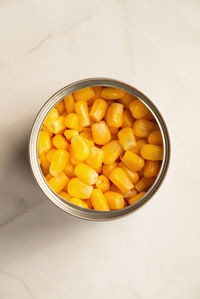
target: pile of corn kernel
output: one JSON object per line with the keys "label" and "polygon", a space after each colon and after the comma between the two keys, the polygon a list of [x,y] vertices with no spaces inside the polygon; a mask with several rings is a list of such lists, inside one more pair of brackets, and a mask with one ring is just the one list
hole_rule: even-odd
{"label": "pile of corn kernel", "polygon": [[122,208],[135,203],[142,198],[146,191],[150,188],[159,172],[163,155],[162,136],[154,117],[143,103],[132,95],[122,90],[110,87],[96,86],[79,90],[67,96],[50,111],[43,124],[38,139],[38,156],[41,169],[50,188],[62,198],[83,208],[105,211]]}

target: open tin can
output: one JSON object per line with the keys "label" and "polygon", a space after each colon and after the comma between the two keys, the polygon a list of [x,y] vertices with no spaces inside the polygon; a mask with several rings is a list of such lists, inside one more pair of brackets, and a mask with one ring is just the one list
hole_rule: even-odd
{"label": "open tin can", "polygon": [[[169,134],[164,120],[160,112],[148,97],[135,88],[125,83],[113,79],[103,78],[89,78],[68,85],[57,92],[46,102],[39,112],[33,124],[29,145],[29,153],[30,163],[34,177],[42,190],[49,199],[57,206],[66,212],[77,217],[90,220],[109,220],[121,217],[131,213],[140,207],[145,203],[153,196],[160,186],[164,179],[169,165],[170,153],[170,145]],[[38,137],[43,123],[50,110],[60,101],[68,95],[80,89],[96,86],[114,87],[121,89],[133,95],[143,102],[149,109],[155,118],[161,131],[163,139],[163,149],[164,147],[163,160],[159,174],[151,187],[141,199],[134,204],[119,210],[103,211],[99,211],[91,209],[84,209],[74,205],[60,197],[55,193],[52,190],[48,185],[42,173],[38,159]]]}

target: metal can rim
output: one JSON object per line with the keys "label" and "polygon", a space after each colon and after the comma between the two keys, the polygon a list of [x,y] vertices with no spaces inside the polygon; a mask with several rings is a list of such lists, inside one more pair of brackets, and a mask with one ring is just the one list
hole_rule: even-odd
{"label": "metal can rim", "polygon": [[[145,204],[156,192],[159,188],[165,177],[169,166],[170,156],[170,140],[168,130],[165,122],[160,112],[150,99],[140,91],[134,87],[130,85],[114,79],[99,77],[97,78],[90,78],[77,81],[66,86],[55,93],[42,107],[36,117],[31,132],[29,144],[29,159],[31,168],[35,179],[42,190],[50,201],[63,210],[74,216],[89,220],[112,220],[129,214]],[[38,159],[37,145],[39,133],[44,120],[51,109],[61,100],[68,95],[80,89],[87,87],[99,86],[100,85],[110,87],[114,87],[122,89],[130,93],[138,98],[147,106],[154,116],[160,128],[163,138],[163,143],[164,151],[162,165],[159,174],[154,183],[142,199],[134,204],[120,210],[104,211],[98,211],[90,209],[84,209],[64,200],[51,190],[46,181],[41,171]]]}

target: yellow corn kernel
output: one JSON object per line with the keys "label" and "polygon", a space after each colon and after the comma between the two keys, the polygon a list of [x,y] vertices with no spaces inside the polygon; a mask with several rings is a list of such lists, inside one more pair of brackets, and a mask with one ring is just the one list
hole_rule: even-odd
{"label": "yellow corn kernel", "polygon": [[115,103],[111,104],[107,111],[106,119],[108,126],[113,127],[114,127],[118,128],[122,126],[123,120],[123,105],[118,103]]}
{"label": "yellow corn kernel", "polygon": [[80,129],[80,126],[78,117],[76,113],[72,113],[68,114],[65,118],[65,125],[67,128],[74,129]]}
{"label": "yellow corn kernel", "polygon": [[78,116],[79,122],[79,123],[82,127],[86,127],[90,125],[90,119],[88,110],[88,106],[86,101],[79,101],[75,103],[75,110]]}
{"label": "yellow corn kernel", "polygon": [[125,172],[129,178],[132,183],[135,184],[139,179],[139,174],[135,171],[130,170],[129,168],[125,166],[121,161],[119,164],[119,168],[120,166]]}
{"label": "yellow corn kernel", "polygon": [[64,150],[68,149],[69,145],[68,141],[66,139],[63,135],[59,134],[54,136],[52,141],[54,146],[58,149],[66,149]]}
{"label": "yellow corn kernel", "polygon": [[51,122],[56,120],[59,116],[59,114],[56,108],[53,108],[48,114],[44,121],[44,125],[48,128],[48,125],[52,123]]}
{"label": "yellow corn kernel", "polygon": [[67,193],[63,191],[58,194],[58,195],[64,199],[68,201],[71,199],[70,195]]}
{"label": "yellow corn kernel", "polygon": [[138,192],[137,191],[134,187],[133,189],[132,189],[126,193],[124,195],[124,199],[127,200],[135,196],[135,194],[136,196]]}
{"label": "yellow corn kernel", "polygon": [[93,206],[95,210],[105,211],[109,211],[110,210],[106,199],[105,198],[101,190],[97,189],[93,189],[91,196],[91,198],[90,198],[92,203],[92,207]]}
{"label": "yellow corn kernel", "polygon": [[145,117],[149,112],[149,110],[145,104],[144,104],[139,100],[134,100],[136,101],[132,101],[129,105],[129,109],[132,115],[135,119],[139,119]]}
{"label": "yellow corn kernel", "polygon": [[124,155],[121,159],[121,160],[127,167],[133,171],[137,171],[143,168],[144,164],[144,159],[140,157],[141,156],[135,154],[130,151],[126,151]]}
{"label": "yellow corn kernel", "polygon": [[65,105],[63,100],[62,100],[57,104],[56,103],[55,107],[60,115],[61,114],[65,111]]}
{"label": "yellow corn kernel", "polygon": [[78,136],[79,135],[79,131],[74,129],[69,129],[71,130],[65,130],[64,133],[65,137],[69,140],[71,140],[74,136]]}
{"label": "yellow corn kernel", "polygon": [[141,152],[141,156],[145,159],[147,160],[158,161],[163,159],[163,147],[161,146],[149,144],[146,144],[142,147]]}
{"label": "yellow corn kernel", "polygon": [[145,194],[147,192],[140,192],[140,193],[134,196],[128,200],[129,205],[133,204],[140,200]]}
{"label": "yellow corn kernel", "polygon": [[111,135],[107,125],[104,120],[99,122],[95,123],[91,125],[93,139],[96,144],[101,145],[105,144],[109,142],[111,138]]}
{"label": "yellow corn kernel", "polygon": [[84,138],[85,141],[89,148],[90,149],[94,146],[94,142],[93,142],[91,133],[89,132],[81,132],[80,135],[83,139]]}
{"label": "yellow corn kernel", "polygon": [[51,163],[52,160],[55,153],[56,151],[57,153],[57,149],[53,148],[47,152],[46,156],[49,162]]}
{"label": "yellow corn kernel", "polygon": [[65,109],[64,111],[61,115],[64,117],[65,117],[69,114],[68,113]]}
{"label": "yellow corn kernel", "polygon": [[89,155],[90,154],[90,150],[85,140],[80,136],[76,136],[71,139],[71,146],[72,152],[74,156],[74,158],[80,161],[82,161],[86,159]]}
{"label": "yellow corn kernel", "polygon": [[88,208],[91,209],[93,208],[92,203],[90,199],[90,198],[87,199],[83,201],[88,205]]}
{"label": "yellow corn kernel", "polygon": [[86,160],[86,163],[90,166],[95,169],[99,169],[97,168],[101,167],[103,160],[104,156],[104,152],[100,149],[99,148],[94,146],[90,149],[90,153]]}
{"label": "yellow corn kernel", "polygon": [[94,169],[87,165],[83,163],[81,163],[76,166],[74,171],[76,176],[81,180],[87,184],[92,185],[96,183],[98,178],[98,174]]}
{"label": "yellow corn kernel", "polygon": [[109,130],[111,134],[112,135],[116,135],[118,133],[119,129],[120,128],[110,127],[108,125]]}
{"label": "yellow corn kernel", "polygon": [[90,116],[93,121],[98,121],[102,120],[106,113],[106,112],[108,105],[105,100],[101,99],[102,98],[97,98],[94,102],[93,104],[90,112]]}
{"label": "yellow corn kernel", "polygon": [[102,166],[99,167],[95,169],[99,175],[102,171]]}
{"label": "yellow corn kernel", "polygon": [[73,204],[79,206],[79,207],[88,209],[89,208],[87,203],[84,201],[78,198],[77,198],[73,197],[75,198],[70,198],[68,201]]}
{"label": "yellow corn kernel", "polygon": [[128,127],[121,129],[118,134],[119,141],[125,151],[128,150],[132,149],[136,144],[135,136],[134,136],[132,128]]}
{"label": "yellow corn kernel", "polygon": [[133,188],[134,186],[123,169],[119,167],[116,167],[111,173],[109,177],[109,178],[123,193],[127,192]]}
{"label": "yellow corn kernel", "polygon": [[52,177],[48,182],[49,187],[56,193],[60,193],[67,185],[69,180],[67,176],[63,173],[62,173],[58,176]]}
{"label": "yellow corn kernel", "polygon": [[45,177],[45,179],[47,182],[48,184],[48,182],[50,179],[50,178],[54,177],[52,175],[48,173]]}
{"label": "yellow corn kernel", "polygon": [[145,115],[145,119],[150,120],[155,120],[155,119],[152,113],[150,111]]}
{"label": "yellow corn kernel", "polygon": [[109,190],[110,188],[110,183],[108,179],[108,178],[103,175],[100,175],[97,180],[96,185],[96,187],[102,191],[103,192],[105,192]]}
{"label": "yellow corn kernel", "polygon": [[104,153],[104,158],[103,160],[104,164],[110,164],[114,163],[115,160],[119,157],[122,152],[122,147],[118,140],[112,140],[112,141],[108,143],[101,148]]}
{"label": "yellow corn kernel", "polygon": [[69,160],[64,170],[65,174],[70,178],[71,178],[75,176],[74,171],[74,166]]}
{"label": "yellow corn kernel", "polygon": [[53,135],[53,133],[49,131],[47,127],[43,124],[41,128],[41,131],[44,131],[48,133],[51,138]]}
{"label": "yellow corn kernel", "polygon": [[38,149],[39,155],[43,154],[47,152],[51,149],[51,140],[49,134],[45,131],[40,131],[38,141]]}
{"label": "yellow corn kernel", "polygon": [[135,186],[135,188],[136,188],[138,192],[146,191],[150,188],[153,183],[154,183],[155,179],[154,177],[152,178],[150,178],[142,177],[137,183]]}
{"label": "yellow corn kernel", "polygon": [[126,108],[123,112],[123,119],[122,128],[128,127],[132,127],[133,125],[134,120],[130,113]]}
{"label": "yellow corn kernel", "polygon": [[95,96],[95,94],[92,88],[88,87],[89,88],[85,88],[77,91],[73,94],[76,101],[87,101],[89,100]]}
{"label": "yellow corn kernel", "polygon": [[156,130],[158,131],[154,131],[149,134],[148,138],[148,142],[151,144],[158,145],[162,146],[163,144],[162,134],[161,134],[160,130]]}
{"label": "yellow corn kernel", "polygon": [[76,166],[77,165],[81,163],[81,161],[76,159],[75,158],[73,154],[71,154],[70,157],[70,162],[74,165]]}
{"label": "yellow corn kernel", "polygon": [[63,116],[59,116],[58,118],[47,125],[48,129],[55,134],[61,133],[63,129],[64,131],[65,127],[65,118]]}
{"label": "yellow corn kernel", "polygon": [[156,125],[152,122],[145,119],[139,119],[135,121],[133,125],[133,131],[135,135],[136,136],[142,138],[147,138],[150,133],[154,130],[155,126]]}
{"label": "yellow corn kernel", "polygon": [[141,150],[141,149],[147,142],[147,140],[145,139],[138,139],[137,141],[136,139],[136,144],[130,151],[138,155],[140,154]]}
{"label": "yellow corn kernel", "polygon": [[74,99],[72,94],[69,95],[64,98],[64,102],[67,113],[71,113],[76,111],[75,110],[74,103],[75,105]]}
{"label": "yellow corn kernel", "polygon": [[47,175],[49,171],[50,163],[47,158],[47,155],[46,154],[42,154],[41,156],[40,154],[40,163],[42,170],[43,174],[46,175]]}
{"label": "yellow corn kernel", "polygon": [[149,178],[156,176],[157,176],[157,175],[159,171],[160,165],[158,161],[151,161],[147,160],[145,163],[144,170],[144,177]]}
{"label": "yellow corn kernel", "polygon": [[126,92],[123,90],[122,90],[115,88],[111,87],[107,87],[102,90],[101,95],[104,99],[111,100],[121,99],[125,94]]}
{"label": "yellow corn kernel", "polygon": [[119,101],[120,103],[124,105],[124,107],[128,108],[130,103],[135,100],[137,100],[137,98],[131,94],[129,93],[125,93],[125,94]]}
{"label": "yellow corn kernel", "polygon": [[66,166],[69,160],[69,154],[66,150],[58,149],[53,156],[53,158],[50,165],[50,171],[49,171],[51,175],[56,176],[60,175],[62,173]]}
{"label": "yellow corn kernel", "polygon": [[103,87],[101,86],[96,86],[92,87],[92,88],[95,94],[94,98],[96,99],[101,97],[101,93],[103,89]]}
{"label": "yellow corn kernel", "polygon": [[124,195],[125,193],[126,192],[122,192],[116,185],[112,184],[110,186],[110,191],[116,192],[121,194]]}
{"label": "yellow corn kernel", "polygon": [[138,171],[138,173],[141,179],[144,175],[144,168],[142,168],[142,169]]}
{"label": "yellow corn kernel", "polygon": [[105,197],[108,203],[109,207],[111,210],[114,209],[122,209],[124,207],[125,203],[123,196],[119,193],[110,191],[104,193],[104,197]]}
{"label": "yellow corn kernel", "polygon": [[86,184],[79,179],[77,178],[72,178],[69,182],[67,188],[67,190],[70,196],[75,197],[82,199],[86,199],[90,197],[93,189],[93,187]]}
{"label": "yellow corn kernel", "polygon": [[113,169],[117,167],[118,165],[117,161],[116,163],[115,161],[114,163],[106,165],[106,164],[103,165],[103,169],[102,169],[103,171],[103,175],[107,177],[109,177]]}

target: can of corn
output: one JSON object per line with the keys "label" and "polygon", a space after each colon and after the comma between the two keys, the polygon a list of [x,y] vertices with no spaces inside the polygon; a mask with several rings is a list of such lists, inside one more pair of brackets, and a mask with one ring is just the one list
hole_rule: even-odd
{"label": "can of corn", "polygon": [[[46,196],[50,200],[57,206],[66,212],[77,217],[90,220],[111,220],[131,213],[147,202],[157,191],[164,179],[169,165],[170,155],[170,142],[168,130],[164,120],[161,114],[157,108],[149,98],[137,89],[125,83],[113,79],[105,78],[89,78],[68,85],[57,92],[46,102],[39,112],[34,122],[30,136],[29,147],[29,155],[31,168],[35,179]],[[151,187],[141,199],[135,203],[119,210],[103,211],[99,211],[92,209],[84,209],[74,205],[60,197],[55,193],[52,190],[48,185],[42,173],[38,159],[38,137],[43,123],[50,110],[60,101],[68,95],[78,90],[88,87],[93,87],[96,86],[101,86],[119,88],[133,95],[143,102],[150,110],[157,122],[161,132],[162,133],[164,153],[161,168],[159,174]]]}

